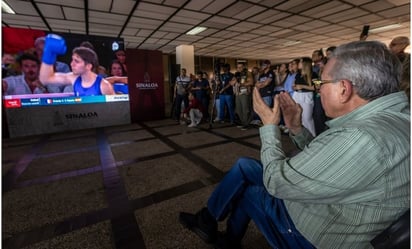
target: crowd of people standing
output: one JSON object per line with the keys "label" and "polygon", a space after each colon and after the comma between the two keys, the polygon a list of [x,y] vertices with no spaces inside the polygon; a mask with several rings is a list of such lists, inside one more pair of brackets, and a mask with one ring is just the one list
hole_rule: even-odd
{"label": "crowd of people standing", "polygon": [[[184,68],[176,79],[174,89],[174,109],[173,118],[183,125],[188,123],[182,117],[181,111],[189,106],[188,93],[193,92],[195,97],[203,106],[203,120],[207,122],[211,121],[235,125],[242,130],[246,130],[254,126],[258,127],[262,125],[260,118],[253,110],[252,101],[252,89],[257,88],[266,104],[272,108],[274,96],[282,92],[286,92],[303,108],[302,117],[303,124],[314,137],[327,129],[325,123],[328,119],[323,109],[319,92],[313,83],[320,80],[323,69],[327,62],[329,57],[337,47],[331,46],[326,49],[324,54],[323,49],[314,50],[311,57],[305,57],[297,58],[285,63],[273,64],[268,60],[262,60],[258,67],[254,67],[249,71],[244,63],[237,63],[235,72],[231,72],[230,64],[222,63],[212,77],[201,71],[197,72],[195,76],[189,76]],[[409,97],[409,54],[404,52],[405,48],[409,45],[409,39],[405,37],[395,37],[389,46],[390,50],[397,55],[402,62],[405,69],[401,86],[401,90],[405,90]],[[287,134],[288,128],[284,126],[283,118],[279,127]]]}

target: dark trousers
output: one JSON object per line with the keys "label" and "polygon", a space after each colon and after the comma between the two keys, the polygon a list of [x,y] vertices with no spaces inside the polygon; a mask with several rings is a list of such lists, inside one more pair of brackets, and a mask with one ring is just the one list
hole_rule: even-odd
{"label": "dark trousers", "polygon": [[184,108],[187,108],[189,104],[188,95],[181,95],[177,94],[176,96],[175,105],[175,119],[180,120],[181,111],[181,107],[182,101],[184,104]]}
{"label": "dark trousers", "polygon": [[[281,112],[281,115],[279,125],[285,125],[284,118],[283,119],[283,115]],[[286,91],[283,90],[281,91],[274,91],[274,97],[279,94]]]}
{"label": "dark trousers", "polygon": [[322,132],[327,129],[325,122],[328,121],[321,103],[321,99],[319,95],[315,93],[314,98],[314,103],[313,114],[312,114],[314,122],[316,134],[318,135]]}

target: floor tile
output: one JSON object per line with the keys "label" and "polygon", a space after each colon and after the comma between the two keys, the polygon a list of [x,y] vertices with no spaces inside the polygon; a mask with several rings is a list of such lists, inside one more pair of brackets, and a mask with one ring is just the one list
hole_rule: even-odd
{"label": "floor tile", "polygon": [[[2,159],[3,193],[2,225],[3,245],[5,249],[27,249],[48,248],[52,249],[91,248],[112,249],[135,248],[160,249],[195,249],[212,248],[178,223],[178,215],[180,211],[194,212],[204,206],[213,189],[238,158],[245,156],[259,159],[260,142],[258,129],[253,128],[245,131],[227,124],[214,124],[210,128],[208,123],[201,123],[197,129],[178,124],[172,118],[117,126],[11,139],[4,139],[2,145]],[[264,238],[255,225],[251,222],[242,245],[247,249],[265,249],[269,248]],[[281,138],[289,150],[295,150],[287,135]],[[221,221],[218,228],[223,231],[226,223]]]}

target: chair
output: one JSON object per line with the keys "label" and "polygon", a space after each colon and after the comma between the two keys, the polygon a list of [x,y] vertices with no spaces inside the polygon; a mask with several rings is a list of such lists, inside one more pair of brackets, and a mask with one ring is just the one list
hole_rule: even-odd
{"label": "chair", "polygon": [[370,242],[375,249],[403,249],[410,248],[410,209],[405,213],[387,228],[373,239]]}

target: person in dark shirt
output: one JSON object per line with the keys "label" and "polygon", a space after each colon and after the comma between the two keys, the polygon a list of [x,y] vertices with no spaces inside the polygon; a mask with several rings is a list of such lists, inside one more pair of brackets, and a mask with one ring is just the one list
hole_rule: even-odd
{"label": "person in dark shirt", "polygon": [[224,122],[225,118],[225,107],[227,107],[227,111],[229,115],[231,124],[234,124],[235,117],[234,96],[233,86],[236,82],[236,80],[233,73],[230,72],[230,65],[225,63],[222,67],[223,72],[220,76],[220,88],[221,90],[219,91],[220,105],[219,117],[217,121]]}
{"label": "person in dark shirt", "polygon": [[[261,64],[261,72],[259,75],[258,80],[255,85],[255,86],[259,91],[264,101],[269,107],[273,107],[273,99],[275,83],[275,76],[272,70],[271,69],[271,62],[268,60],[264,60]],[[255,115],[254,119],[251,123],[251,124],[259,126],[262,124],[260,119],[259,116]]]}
{"label": "person in dark shirt", "polygon": [[203,78],[203,73],[204,72],[200,71],[196,73],[196,80],[194,80],[193,84],[190,89],[197,100],[199,100],[205,108],[204,118],[207,119],[209,118],[209,114],[207,108],[208,110],[209,100],[208,91],[210,87],[209,85],[209,81],[207,79]]}

